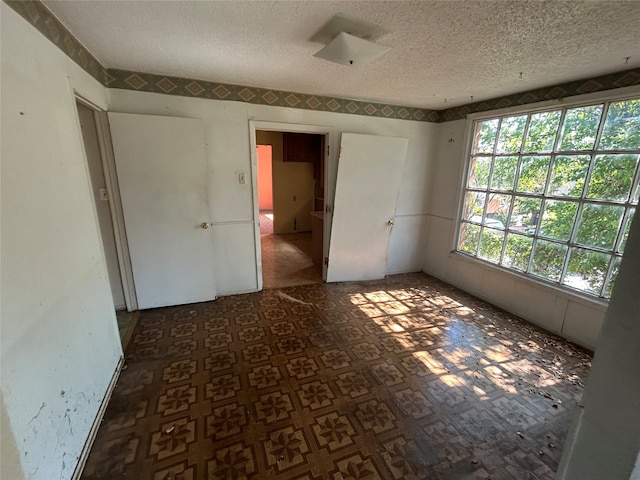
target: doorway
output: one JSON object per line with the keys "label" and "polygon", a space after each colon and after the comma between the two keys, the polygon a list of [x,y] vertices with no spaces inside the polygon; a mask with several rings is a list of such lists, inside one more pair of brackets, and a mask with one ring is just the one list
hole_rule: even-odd
{"label": "doorway", "polygon": [[127,310],[126,292],[120,265],[116,235],[113,219],[112,201],[105,174],[105,164],[100,133],[97,117],[100,113],[77,99],[76,104],[90,180],[102,244],[105,256],[107,270],[120,337],[124,349],[133,330],[137,312]]}
{"label": "doorway", "polygon": [[256,130],[257,184],[262,280],[262,288],[277,288],[322,282],[323,234],[322,212],[324,205],[324,135],[274,131]]}

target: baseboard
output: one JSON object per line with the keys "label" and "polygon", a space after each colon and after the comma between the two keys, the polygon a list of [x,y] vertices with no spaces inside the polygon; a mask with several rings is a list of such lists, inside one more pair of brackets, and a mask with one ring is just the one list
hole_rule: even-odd
{"label": "baseboard", "polygon": [[84,446],[73,474],[71,478],[74,480],[79,480],[82,474],[90,452],[97,435],[98,430],[100,426],[107,407],[118,380],[124,361],[124,356],[121,356],[117,364],[106,392],[95,418]]}

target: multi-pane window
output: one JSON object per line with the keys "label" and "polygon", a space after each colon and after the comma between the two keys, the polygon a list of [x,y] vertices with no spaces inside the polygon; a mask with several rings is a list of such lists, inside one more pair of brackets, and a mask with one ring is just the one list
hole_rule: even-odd
{"label": "multi-pane window", "polygon": [[637,208],[640,191],[640,98],[504,116],[476,121],[474,125],[472,146],[468,161],[467,178],[457,248],[459,252],[553,283],[600,297],[609,298],[616,278],[633,216]]}

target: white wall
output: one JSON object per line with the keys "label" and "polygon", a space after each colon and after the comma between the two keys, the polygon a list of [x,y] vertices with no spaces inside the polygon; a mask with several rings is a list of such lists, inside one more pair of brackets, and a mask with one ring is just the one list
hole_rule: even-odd
{"label": "white wall", "polygon": [[9,418],[5,406],[1,390],[0,393],[0,478],[4,479],[21,480],[25,478],[23,470],[20,461],[20,457],[14,435],[10,425]]}
{"label": "white wall", "polygon": [[466,129],[466,120],[438,124],[439,129],[429,190],[431,194],[425,249],[424,271],[526,319],[546,329],[591,349],[595,348],[606,310],[606,305],[598,301],[592,301],[469,259],[463,256],[452,253],[458,205],[464,170],[464,148]]}
{"label": "white wall", "polygon": [[640,447],[640,298],[640,226],[640,216],[635,215],[623,260],[614,288],[591,371],[586,383],[581,405],[575,407],[576,414],[566,442],[557,478],[563,480],[640,479],[639,455]]}
{"label": "white wall", "polygon": [[257,290],[255,250],[253,195],[251,183],[239,185],[237,173],[244,172],[251,179],[250,120],[281,123],[326,126],[330,134],[331,153],[327,166],[329,182],[325,192],[328,203],[332,203],[340,136],[344,132],[408,137],[410,141],[397,210],[398,217],[392,233],[387,266],[387,273],[418,271],[422,268],[423,248],[420,238],[424,231],[427,203],[427,188],[429,169],[429,148],[438,125],[430,123],[378,118],[222,101],[199,99],[125,90],[110,89],[110,111],[147,114],[184,116],[203,119],[206,127],[208,163],[212,218],[216,241],[217,283],[220,295]]}
{"label": "white wall", "polygon": [[20,459],[2,466],[2,479],[70,479],[122,353],[83,151],[75,104],[69,81],[94,102],[106,107],[106,90],[4,3],[0,3],[1,25],[2,103],[1,107],[2,165],[1,188],[1,302],[2,428],[3,455],[6,441],[13,439]]}

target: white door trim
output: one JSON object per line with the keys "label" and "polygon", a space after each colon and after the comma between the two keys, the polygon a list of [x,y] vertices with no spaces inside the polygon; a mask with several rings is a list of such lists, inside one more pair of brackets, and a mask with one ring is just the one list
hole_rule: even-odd
{"label": "white door trim", "polygon": [[125,301],[128,311],[138,310],[138,305],[128,243],[124,221],[124,216],[116,170],[110,130],[106,111],[100,111],[95,113],[98,135],[103,161],[103,167],[108,195],[110,200],[112,220],[113,224],[119,265],[122,279]]}
{"label": "white door trim", "polygon": [[[252,183],[252,196],[254,216],[254,238],[256,265],[256,278],[257,290],[261,291],[263,287],[260,229],[259,222],[259,209],[257,169],[256,130],[296,133],[312,133],[325,135],[325,149],[326,150],[333,138],[333,127],[329,126],[317,125],[296,124],[279,122],[249,120],[251,177]],[[325,167],[324,172],[325,198],[324,202],[326,206],[328,195],[333,192],[327,188],[329,186],[330,156],[325,152]],[[330,222],[325,212],[325,219],[323,229],[323,259],[328,255],[328,235]],[[323,261],[322,272],[322,278],[326,281],[326,266]]]}
{"label": "white door trim", "polygon": [[125,302],[127,311],[133,311],[138,309],[128,245],[124,224],[124,219],[114,160],[109,127],[106,111],[95,103],[89,100],[81,93],[73,88],[74,101],[80,103],[93,111],[95,121],[102,164],[110,206],[111,218],[114,230],[115,243]]}

